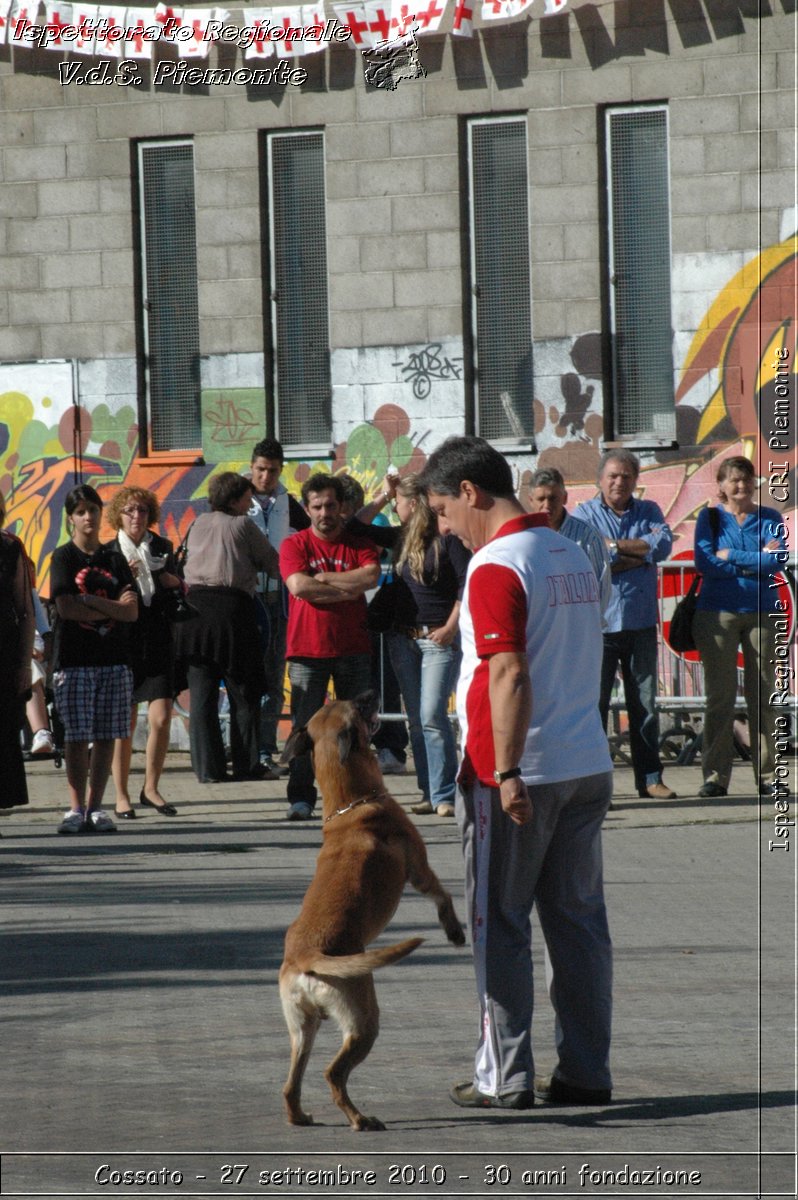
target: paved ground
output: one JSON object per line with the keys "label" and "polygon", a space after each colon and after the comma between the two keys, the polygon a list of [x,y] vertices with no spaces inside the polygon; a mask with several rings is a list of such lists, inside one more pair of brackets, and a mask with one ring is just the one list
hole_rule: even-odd
{"label": "paved ground", "polygon": [[[64,774],[47,761],[30,766],[31,805],[0,822],[0,883],[3,905],[2,1195],[501,1195],[795,1195],[794,1053],[795,829],[788,852],[768,849],[774,834],[772,805],[759,806],[750,788],[750,767],[738,764],[727,800],[698,801],[699,768],[671,766],[666,776],[681,798],[667,803],[637,799],[628,768],[617,769],[615,806],[607,817],[605,843],[607,888],[616,964],[613,1104],[600,1109],[537,1108],[527,1113],[467,1112],[450,1104],[449,1084],[469,1077],[477,1011],[469,954],[447,945],[425,900],[408,893],[387,935],[392,940],[420,932],[428,940],[414,955],[377,977],[383,1029],[373,1053],[353,1075],[352,1094],[388,1125],[383,1134],[353,1134],[331,1102],[321,1072],[338,1044],[335,1028],[323,1028],[306,1079],[305,1098],[319,1125],[298,1130],[284,1125],[280,1093],[287,1065],[287,1042],[276,987],[284,930],[297,911],[321,839],[320,823],[288,824],[282,783],[197,786],[184,754],[171,753],[162,791],[181,811],[172,821],[147,811],[111,836],[70,838],[54,835],[66,802]],[[455,822],[419,817],[433,865],[454,893],[462,916],[462,866]],[[537,969],[535,1042],[541,1071],[552,1066],[552,1016]],[[390,780],[396,797],[411,803],[418,794],[410,777]],[[138,1185],[124,1183],[124,1170],[153,1173]]]}

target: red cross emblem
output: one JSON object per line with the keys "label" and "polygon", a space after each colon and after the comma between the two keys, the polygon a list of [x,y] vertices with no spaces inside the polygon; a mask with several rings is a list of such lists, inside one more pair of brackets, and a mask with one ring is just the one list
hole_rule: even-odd
{"label": "red cross emblem", "polygon": [[173,9],[169,7],[165,7],[157,11],[156,9],[155,19],[164,26],[163,33],[165,41],[173,39],[175,31],[182,25],[182,17]]}
{"label": "red cross emblem", "polygon": [[373,9],[374,20],[369,22],[368,28],[372,33],[379,34],[379,41],[387,41],[390,35],[392,23],[386,16],[383,7]]}
{"label": "red cross emblem", "polygon": [[348,10],[342,13],[344,24],[350,29],[353,41],[356,45],[360,45],[364,40],[361,34],[369,31],[369,25],[367,21],[358,21],[358,14],[364,15],[362,9]]}
{"label": "red cross emblem", "polygon": [[437,7],[436,0],[430,0],[428,7],[424,10],[416,13],[416,19],[421,25],[422,29],[426,29],[438,18],[442,17],[445,9]]}
{"label": "red cross emblem", "polygon": [[470,24],[473,19],[473,8],[466,5],[466,0],[456,0],[456,5],[453,20],[453,29],[459,29],[461,25],[466,23]]}

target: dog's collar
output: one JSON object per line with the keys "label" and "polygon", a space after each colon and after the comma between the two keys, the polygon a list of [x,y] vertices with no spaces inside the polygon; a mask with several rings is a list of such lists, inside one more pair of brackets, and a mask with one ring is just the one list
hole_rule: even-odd
{"label": "dog's collar", "polygon": [[381,789],[377,788],[371,790],[368,794],[355,800],[345,807],[337,809],[328,816],[324,818],[324,823],[328,822],[338,815],[342,815],[359,806],[376,800],[379,796],[385,794]]}

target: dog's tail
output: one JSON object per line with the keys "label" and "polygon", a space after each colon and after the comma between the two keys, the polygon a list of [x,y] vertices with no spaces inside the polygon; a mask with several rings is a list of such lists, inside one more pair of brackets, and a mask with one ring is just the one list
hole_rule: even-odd
{"label": "dog's tail", "polygon": [[387,947],[377,948],[355,954],[338,956],[321,954],[314,955],[303,968],[305,974],[344,979],[362,977],[377,969],[399,960],[412,952],[423,942],[424,938],[412,938]]}

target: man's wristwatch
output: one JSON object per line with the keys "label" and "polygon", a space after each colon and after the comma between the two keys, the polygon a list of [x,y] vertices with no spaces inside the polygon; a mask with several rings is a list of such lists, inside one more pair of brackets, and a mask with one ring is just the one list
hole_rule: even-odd
{"label": "man's wristwatch", "polygon": [[506,780],[513,778],[520,777],[522,773],[521,768],[517,766],[508,770],[502,771],[494,770],[493,777],[496,784],[499,785]]}
{"label": "man's wristwatch", "polygon": [[609,543],[609,550],[610,554],[618,554],[618,542],[612,539]]}

